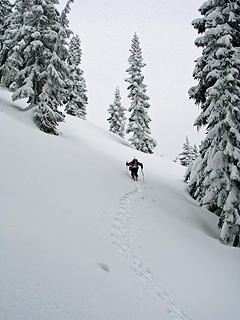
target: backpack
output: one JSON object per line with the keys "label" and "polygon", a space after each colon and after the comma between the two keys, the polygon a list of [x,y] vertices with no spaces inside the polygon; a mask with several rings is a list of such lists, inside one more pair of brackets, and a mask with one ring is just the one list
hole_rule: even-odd
{"label": "backpack", "polygon": [[133,159],[132,162],[132,168],[138,168],[138,160],[137,159]]}

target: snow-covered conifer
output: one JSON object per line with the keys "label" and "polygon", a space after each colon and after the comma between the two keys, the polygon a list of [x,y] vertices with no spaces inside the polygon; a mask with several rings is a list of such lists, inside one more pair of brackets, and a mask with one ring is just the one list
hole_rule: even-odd
{"label": "snow-covered conifer", "polygon": [[11,12],[12,10],[12,4],[8,1],[10,0],[0,0],[0,28],[2,28],[4,26],[6,18]]}
{"label": "snow-covered conifer", "polygon": [[70,73],[66,61],[69,56],[69,53],[67,47],[67,40],[72,32],[68,27],[69,23],[67,15],[70,11],[70,4],[74,0],[68,0],[56,24],[56,31],[54,42],[53,50],[50,57],[49,63],[46,69],[46,81],[39,96],[39,101],[38,106],[34,113],[33,118],[38,127],[45,132],[54,134],[58,134],[57,127],[57,123],[64,120],[64,114],[58,110],[58,107],[63,105],[67,95],[66,85],[65,82],[70,80]]}
{"label": "snow-covered conifer", "polygon": [[130,77],[125,80],[129,83],[128,89],[130,93],[128,96],[131,100],[131,105],[129,109],[131,113],[126,131],[126,133],[133,133],[133,136],[129,140],[132,146],[138,150],[142,151],[146,153],[153,153],[153,149],[156,147],[157,143],[150,135],[151,133],[150,129],[149,124],[151,120],[147,112],[147,110],[150,106],[148,102],[149,98],[146,94],[146,85],[143,83],[144,77],[142,74],[142,68],[147,65],[143,62],[142,53],[138,36],[134,34],[130,50],[131,54],[128,60],[130,67],[126,71]]}
{"label": "snow-covered conifer", "polygon": [[186,136],[186,140],[183,145],[183,151],[180,153],[178,157],[181,164],[181,165],[186,167],[194,160],[192,156],[193,156],[193,149],[190,144],[188,136]]}
{"label": "snow-covered conifer", "polygon": [[67,43],[67,39],[71,33],[68,27],[68,21],[66,16],[69,11],[69,5],[72,0],[68,1],[61,15],[59,13],[55,6],[59,2],[56,0],[17,0],[13,12],[8,18],[9,26],[6,31],[4,37],[4,45],[7,49],[7,56],[5,66],[5,70],[2,77],[2,83],[7,84],[13,92],[12,99],[28,98],[28,102],[33,106],[37,106],[33,116],[35,122],[41,130],[50,133],[57,134],[57,122],[62,121],[65,117],[57,108],[63,104],[62,102],[66,95],[65,84],[69,76],[68,69],[65,62],[68,56]]}
{"label": "snow-covered conifer", "polygon": [[3,37],[7,26],[6,25],[6,21],[8,16],[12,11],[12,7],[13,5],[8,1],[10,0],[0,0],[0,51],[2,47],[2,37]]}
{"label": "snow-covered conifer", "polygon": [[234,239],[239,238],[240,230],[240,121],[240,61],[239,56],[240,36],[240,4],[239,0],[226,1],[208,0],[198,9],[203,17],[194,20],[193,25],[201,35],[195,42],[196,46],[203,48],[201,57],[197,59],[193,75],[199,84],[189,90],[190,97],[203,109],[194,124],[199,127],[206,126],[207,134],[201,148],[197,166],[191,174],[189,185],[190,194],[202,204],[219,216],[220,237],[224,243],[234,244]]}
{"label": "snow-covered conifer", "polygon": [[[6,28],[6,21],[8,16],[12,11],[12,9],[13,5],[8,1],[10,0],[0,0],[0,36],[1,34],[0,41],[0,46],[2,43],[2,38],[5,32]],[[1,50],[1,46],[0,48]]]}
{"label": "snow-covered conifer", "polygon": [[124,137],[125,125],[126,120],[125,113],[126,109],[121,105],[121,100],[120,91],[118,87],[117,87],[115,91],[114,97],[114,101],[112,105],[108,108],[108,112],[110,115],[111,116],[107,119],[110,124],[110,131],[120,136],[120,137]]}
{"label": "snow-covered conifer", "polygon": [[69,94],[66,105],[65,109],[67,113],[81,118],[86,120],[86,107],[88,100],[86,93],[87,92],[85,80],[83,76],[83,71],[80,69],[81,57],[82,54],[80,46],[80,39],[78,35],[72,37],[69,46],[69,52],[68,65],[71,77],[68,87]]}
{"label": "snow-covered conifer", "polygon": [[26,27],[26,18],[30,8],[32,5],[32,0],[16,0],[14,4],[14,9],[6,17],[2,31],[0,55],[0,77],[1,85],[8,87],[12,84],[17,74],[23,63],[22,56],[21,58],[20,52],[24,50],[25,41],[24,40],[26,32],[30,33],[29,32]]}
{"label": "snow-covered conifer", "polygon": [[188,136],[186,136],[186,139],[183,145],[183,151],[180,153],[178,155],[175,160],[172,161],[177,162],[179,161],[182,166],[188,167],[190,163],[192,163],[199,155],[198,147],[196,145],[192,146],[190,144]]}
{"label": "snow-covered conifer", "polygon": [[6,61],[7,53],[7,49],[6,45],[4,48],[4,41],[3,39],[6,31],[8,27],[8,22],[7,24],[8,17],[12,11],[12,6],[8,0],[0,0],[0,80],[1,82],[2,75],[4,72],[4,67],[3,67]]}

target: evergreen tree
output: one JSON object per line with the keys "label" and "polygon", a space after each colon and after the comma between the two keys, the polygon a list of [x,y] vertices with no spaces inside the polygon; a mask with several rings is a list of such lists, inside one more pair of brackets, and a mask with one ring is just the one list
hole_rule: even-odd
{"label": "evergreen tree", "polygon": [[86,107],[88,100],[86,93],[87,92],[85,80],[83,76],[83,71],[80,69],[81,57],[82,54],[80,46],[80,40],[78,35],[72,37],[70,42],[69,49],[69,53],[68,66],[70,71],[71,77],[70,83],[68,85],[69,97],[65,109],[67,113],[81,118],[86,120]]}
{"label": "evergreen tree", "polygon": [[206,126],[207,134],[201,148],[198,163],[191,175],[189,186],[190,193],[194,198],[199,200],[200,204],[219,215],[219,226],[221,230],[220,237],[223,242],[236,245],[236,239],[239,238],[240,230],[240,120],[240,64],[238,47],[240,46],[240,0],[211,0],[204,3],[199,10],[203,17],[194,20],[193,25],[201,35],[195,42],[196,46],[203,48],[202,55],[197,61],[193,75],[199,84],[189,90],[190,97],[203,109],[194,124],[199,127]]}
{"label": "evergreen tree", "polygon": [[115,91],[113,104],[109,107],[108,111],[110,115],[110,116],[107,120],[109,121],[110,125],[110,131],[120,136],[120,137],[124,137],[125,126],[126,116],[125,118],[125,113],[126,109],[122,107],[121,103],[121,99],[120,92],[119,88],[117,87]]}
{"label": "evergreen tree", "polygon": [[37,108],[33,115],[33,119],[40,129],[48,133],[57,134],[57,122],[64,120],[64,115],[57,108],[62,105],[63,100],[67,94],[65,87],[65,83],[69,77],[69,73],[65,62],[68,56],[67,41],[66,41],[70,34],[68,27],[67,13],[69,13],[69,5],[72,0],[68,1],[61,15],[59,13],[55,6],[59,0],[17,0],[13,13],[8,17],[9,26],[4,35],[4,45],[6,48],[7,56],[5,66],[5,70],[2,77],[2,83],[7,84],[13,92],[13,100],[24,98],[28,98],[28,102],[33,106],[37,105]]}
{"label": "evergreen tree", "polygon": [[152,153],[157,144],[156,140],[150,137],[151,132],[150,129],[149,124],[151,120],[148,115],[147,110],[150,106],[148,102],[149,98],[145,93],[146,91],[146,85],[143,83],[144,77],[142,74],[142,68],[147,64],[143,63],[142,52],[139,41],[138,36],[134,34],[130,50],[131,54],[128,60],[130,67],[126,71],[130,77],[125,80],[129,83],[128,89],[130,93],[128,96],[131,100],[131,105],[128,112],[132,112],[129,119],[129,123],[126,130],[126,133],[133,133],[133,136],[129,140],[132,146],[138,150],[142,151],[146,153]]}
{"label": "evergreen tree", "polygon": [[12,11],[12,4],[7,0],[0,0],[0,53],[2,48],[3,42],[2,44],[2,39],[7,28],[6,22],[7,18]]}
{"label": "evergreen tree", "polygon": [[12,11],[12,6],[9,2],[8,0],[0,0],[0,81],[1,83],[2,74],[4,73],[4,69],[3,67],[6,61],[7,52],[7,48],[5,46],[4,48],[4,43],[3,39],[6,31],[8,27],[8,17]]}
{"label": "evergreen tree", "polygon": [[[195,153],[197,150],[193,148],[190,144],[188,136],[186,136],[186,140],[184,144],[183,145],[183,150],[178,156],[178,158],[182,166],[188,167],[189,164],[196,159],[196,157]],[[195,147],[196,149],[196,146]]]}
{"label": "evergreen tree", "polygon": [[58,122],[64,121],[64,114],[58,110],[58,106],[62,106],[68,94],[65,83],[65,82],[70,80],[70,73],[66,63],[65,63],[69,55],[67,47],[67,40],[72,32],[68,27],[69,23],[67,15],[70,11],[70,4],[74,0],[68,0],[58,20],[54,42],[53,51],[50,57],[50,60],[46,70],[46,81],[39,96],[39,101],[38,106],[34,113],[33,117],[34,121],[42,131],[53,134],[58,134],[57,127]]}
{"label": "evergreen tree", "polygon": [[25,29],[26,20],[27,14],[32,5],[32,0],[16,0],[13,11],[7,15],[2,31],[0,54],[0,77],[1,85],[8,87],[12,84],[17,74],[23,63],[20,53],[22,51],[25,49],[25,43],[24,39],[26,32],[31,32],[30,30]]}
{"label": "evergreen tree", "polygon": [[199,155],[198,147],[196,145],[192,146],[190,144],[188,136],[186,136],[186,140],[184,144],[183,145],[183,151],[180,153],[178,155],[175,160],[172,161],[176,162],[180,161],[180,164],[183,166],[188,167]]}
{"label": "evergreen tree", "polygon": [[10,0],[0,0],[0,30],[1,30],[0,32],[2,32],[2,29],[5,23],[7,17],[12,11],[12,4],[8,1]]}

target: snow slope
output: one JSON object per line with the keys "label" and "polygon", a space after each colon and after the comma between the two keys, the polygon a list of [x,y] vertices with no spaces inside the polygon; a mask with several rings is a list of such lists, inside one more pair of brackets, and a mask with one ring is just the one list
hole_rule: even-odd
{"label": "snow slope", "polygon": [[[190,198],[185,190],[186,186],[182,181],[183,169],[159,157],[142,154],[131,148],[126,141],[88,122],[69,116],[60,128],[62,134],[57,137],[40,132],[31,122],[31,110],[24,112],[18,110],[25,107],[24,102],[13,105],[7,92],[1,90],[0,95],[0,212],[1,216],[0,231],[0,320],[7,320],[111,320],[173,319],[178,320],[235,320],[239,318],[240,276],[239,270],[240,254],[239,248],[226,247],[219,243],[216,228],[217,220],[215,216],[200,207]],[[144,163],[145,182],[141,176],[138,182],[132,181],[125,169],[125,162],[134,156]]]}

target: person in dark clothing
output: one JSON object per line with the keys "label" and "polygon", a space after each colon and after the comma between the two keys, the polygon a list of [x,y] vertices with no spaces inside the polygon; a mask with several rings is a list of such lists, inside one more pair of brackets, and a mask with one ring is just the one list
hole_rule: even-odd
{"label": "person in dark clothing", "polygon": [[130,162],[126,162],[126,166],[129,166],[129,170],[131,171],[131,175],[133,179],[138,180],[138,169],[140,165],[143,170],[143,164],[140,162],[135,158]]}

